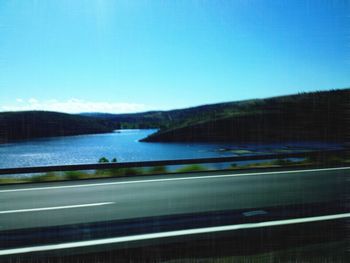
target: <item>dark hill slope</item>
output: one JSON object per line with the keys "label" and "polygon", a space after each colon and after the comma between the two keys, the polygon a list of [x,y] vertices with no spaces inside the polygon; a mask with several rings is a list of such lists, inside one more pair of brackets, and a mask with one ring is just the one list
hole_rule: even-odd
{"label": "dark hill slope", "polygon": [[220,118],[237,115],[243,112],[245,113],[254,112],[259,104],[264,104],[264,100],[253,99],[255,100],[250,100],[234,102],[220,103],[207,105],[203,105],[189,108],[164,111],[152,111],[139,113],[121,114],[95,113],[82,113],[82,115],[94,117],[108,120],[112,120],[121,124],[122,128],[159,128],[163,130],[176,127],[183,126],[197,122],[202,122],[206,120],[210,120],[216,118]]}
{"label": "dark hill slope", "polygon": [[207,111],[207,115],[203,114],[185,119],[182,124],[174,123],[168,127],[142,140],[146,142],[205,142],[214,141],[247,142],[275,142],[293,140],[301,141],[305,140],[326,141],[346,141],[350,131],[348,124],[350,113],[350,89],[308,93],[264,99],[212,105],[212,111]]}
{"label": "dark hill slope", "polygon": [[171,122],[171,118],[168,113],[169,112],[163,111],[152,111],[148,112],[136,113],[120,114],[98,113],[83,113],[80,115],[86,116],[93,117],[115,122],[120,123],[121,128],[126,129],[141,129],[156,128],[165,127]]}
{"label": "dark hill slope", "polygon": [[3,143],[15,140],[29,139],[31,138],[48,137],[74,135],[87,134],[111,132],[118,127],[111,122],[105,120],[89,117],[55,112],[35,111],[26,111],[22,112],[6,112],[0,113],[0,142]]}

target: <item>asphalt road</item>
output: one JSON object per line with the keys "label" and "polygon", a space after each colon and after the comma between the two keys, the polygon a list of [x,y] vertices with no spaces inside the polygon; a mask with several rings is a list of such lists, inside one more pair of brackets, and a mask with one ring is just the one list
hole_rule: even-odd
{"label": "asphalt road", "polygon": [[346,202],[349,190],[350,168],[340,168],[338,169],[323,169],[271,172],[266,171],[260,172],[203,173],[199,174],[165,175],[154,176],[67,182],[44,184],[33,184],[4,186],[0,186],[0,231],[32,228],[126,219],[144,218],[146,217],[242,209],[248,213],[266,207],[276,207],[292,205],[298,205],[301,209],[308,204],[319,203],[332,203]]}

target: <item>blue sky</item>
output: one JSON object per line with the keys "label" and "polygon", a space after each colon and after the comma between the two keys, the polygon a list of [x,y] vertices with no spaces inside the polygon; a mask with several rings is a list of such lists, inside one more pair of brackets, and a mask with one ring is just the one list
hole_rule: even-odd
{"label": "blue sky", "polygon": [[350,1],[328,0],[267,0],[197,1],[193,0],[169,1],[56,0],[0,0],[0,110],[44,109],[71,112],[91,111],[122,112],[179,108],[217,102],[257,98],[307,91],[350,87]]}

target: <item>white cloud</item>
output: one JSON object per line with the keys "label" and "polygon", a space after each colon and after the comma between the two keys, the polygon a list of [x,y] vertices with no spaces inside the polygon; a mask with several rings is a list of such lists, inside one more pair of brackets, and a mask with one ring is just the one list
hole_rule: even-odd
{"label": "white cloud", "polygon": [[34,98],[31,98],[27,101],[31,104],[37,104],[38,102],[38,100]]}
{"label": "white cloud", "polygon": [[149,110],[149,107],[143,104],[132,103],[118,102],[114,103],[104,102],[97,102],[89,101],[78,99],[73,98],[65,101],[61,101],[53,99],[49,100],[41,101],[35,98],[31,98],[27,100],[21,99],[17,99],[13,104],[5,105],[0,107],[1,111],[15,111],[38,110],[52,111],[72,113],[91,112],[119,113],[131,113],[136,112],[145,111]]}

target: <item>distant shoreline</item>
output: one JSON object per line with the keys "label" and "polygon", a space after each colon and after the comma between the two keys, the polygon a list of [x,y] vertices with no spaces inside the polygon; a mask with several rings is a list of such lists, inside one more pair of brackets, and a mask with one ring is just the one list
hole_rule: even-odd
{"label": "distant shoreline", "polygon": [[348,111],[350,98],[350,88],[346,89],[304,93],[292,95],[253,100],[221,103],[168,111],[154,111],[130,114],[109,114],[99,113],[78,115],[44,111],[12,112],[0,112],[0,144],[35,138],[45,138],[108,133],[118,131],[146,129],[155,129],[154,133],[140,140],[140,142],[208,142],[247,143],[251,142],[260,143],[267,143],[291,141],[313,141],[336,142],[348,142],[346,124],[349,117]]}

